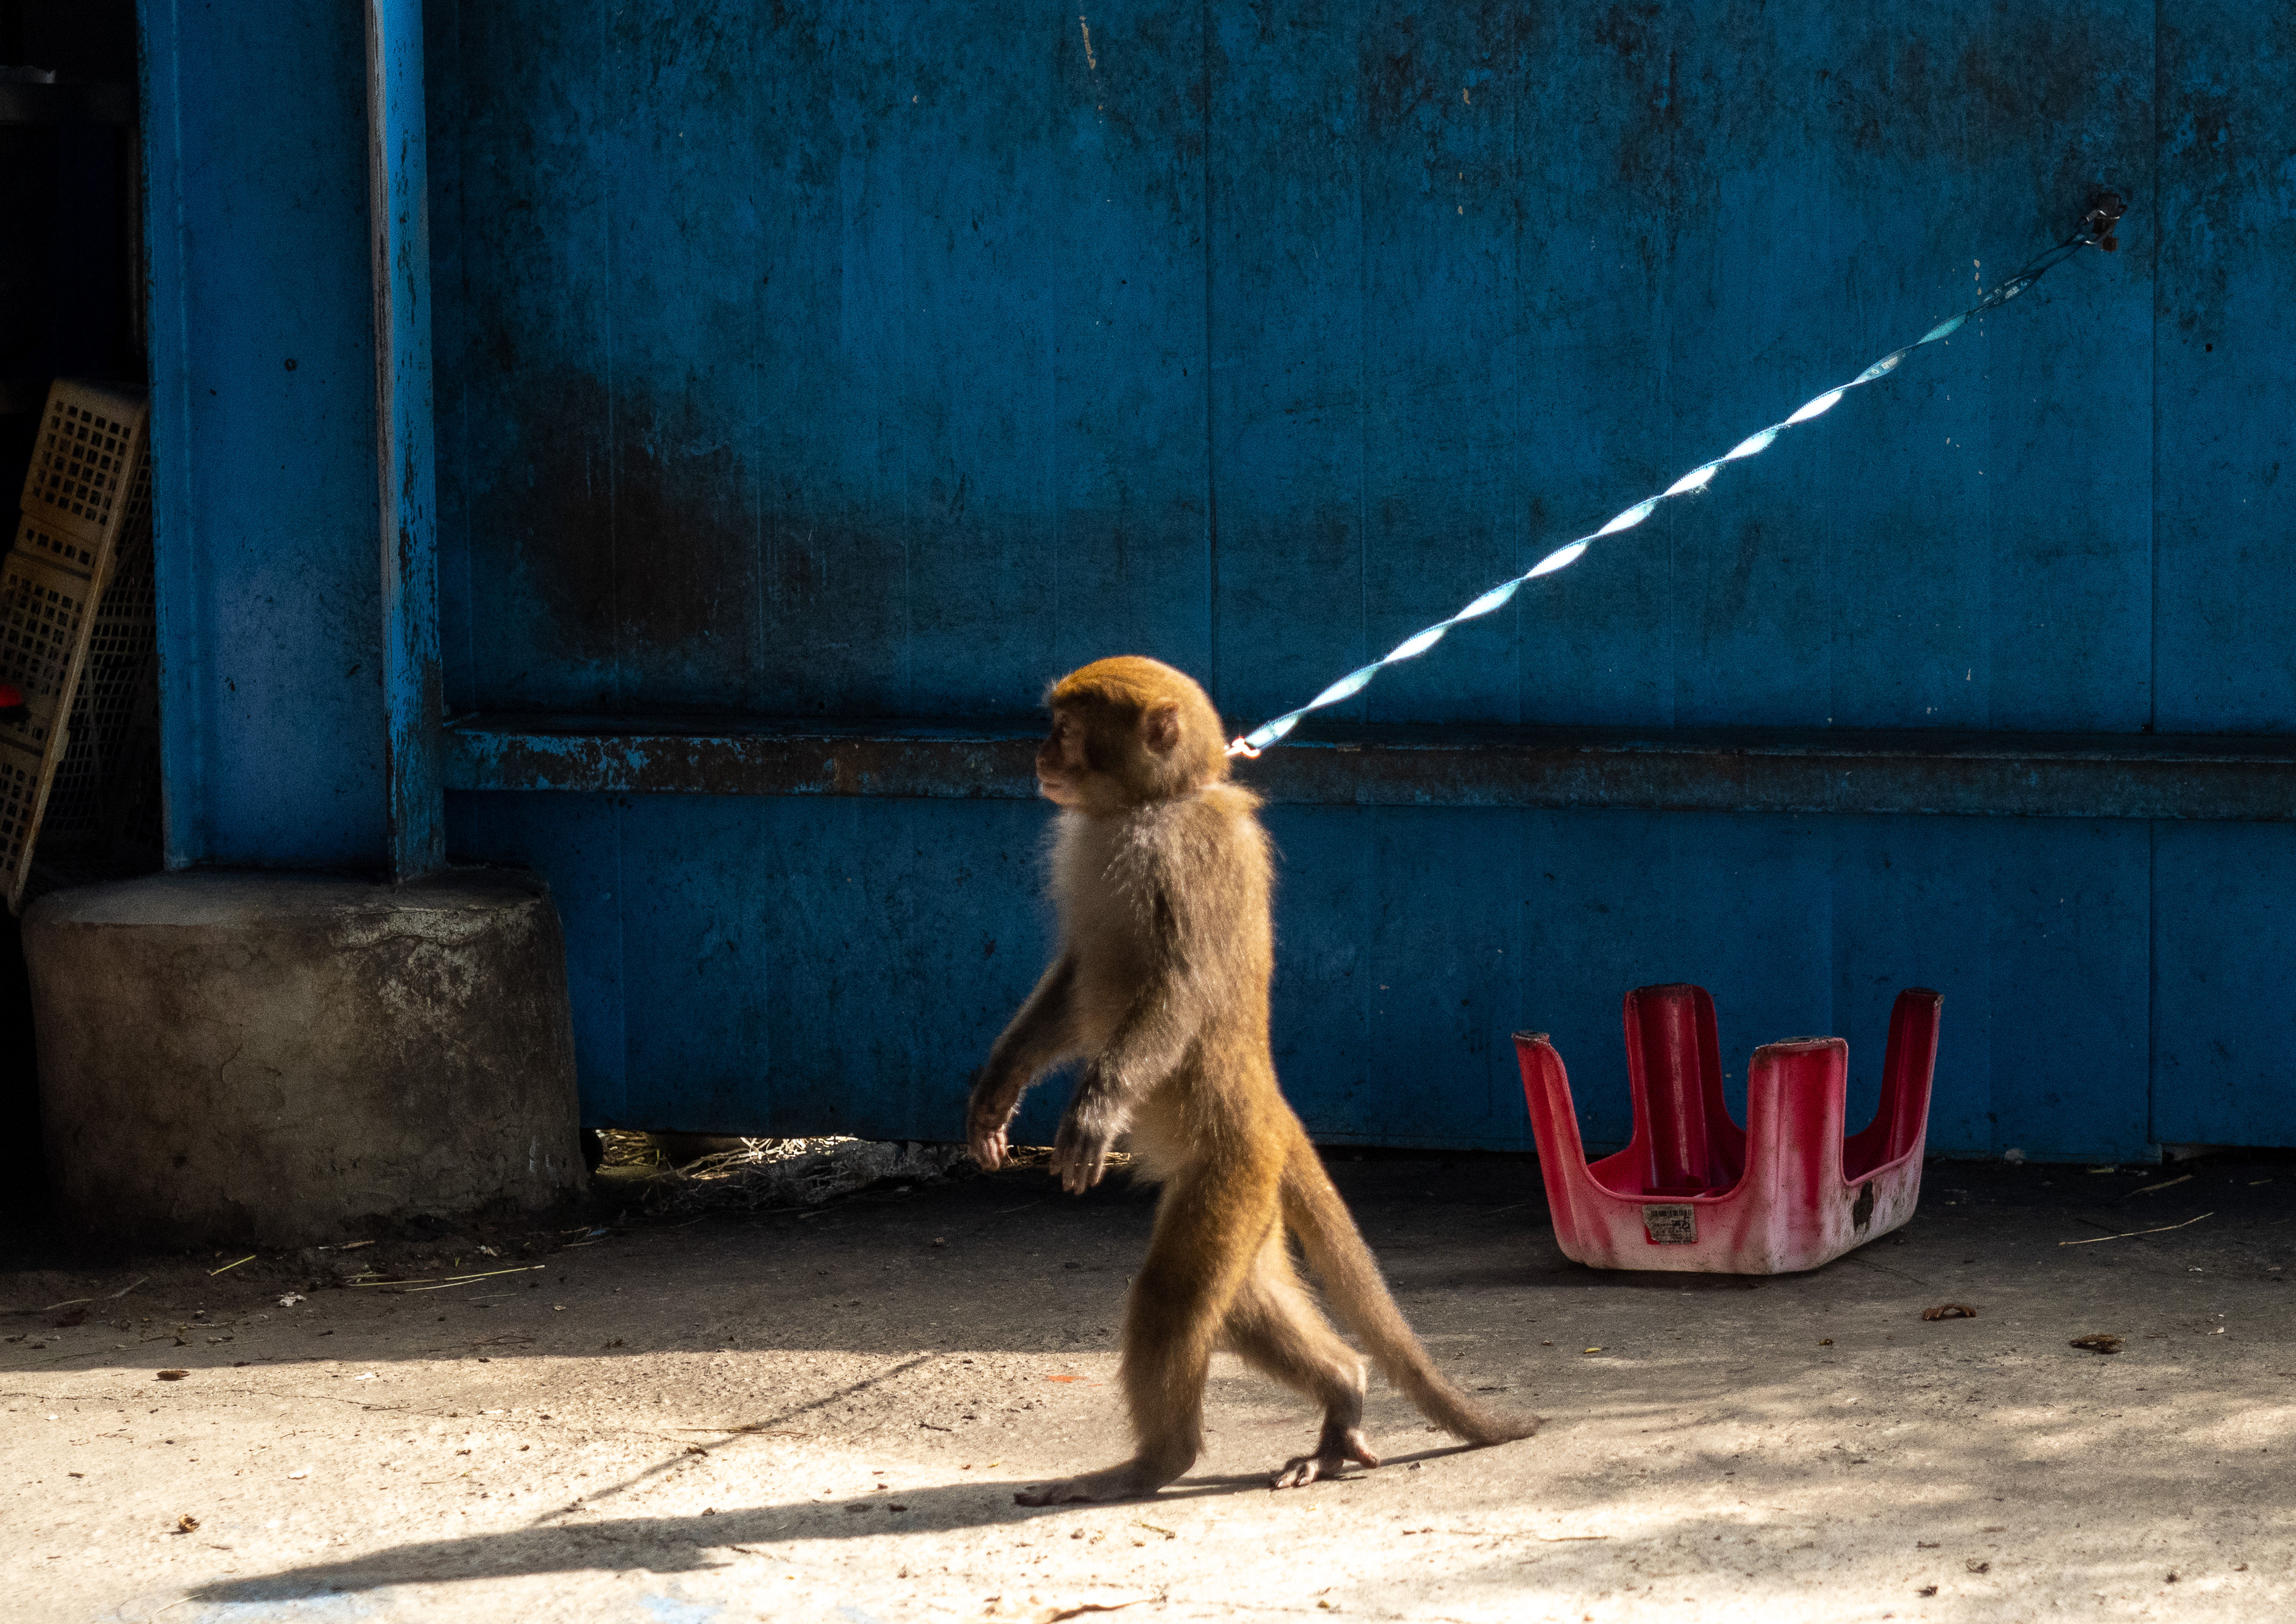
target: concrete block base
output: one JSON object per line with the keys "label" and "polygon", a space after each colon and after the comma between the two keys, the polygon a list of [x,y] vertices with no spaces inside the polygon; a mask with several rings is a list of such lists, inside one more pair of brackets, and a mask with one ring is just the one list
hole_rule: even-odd
{"label": "concrete block base", "polygon": [[460,873],[402,889],[320,876],[262,874],[170,874],[52,894],[27,909],[23,923],[39,1050],[44,1130],[60,1215],[87,1233],[150,1246],[206,1241],[306,1246],[342,1239],[359,1220],[546,1206],[584,1186],[562,936],[546,887],[531,875]]}

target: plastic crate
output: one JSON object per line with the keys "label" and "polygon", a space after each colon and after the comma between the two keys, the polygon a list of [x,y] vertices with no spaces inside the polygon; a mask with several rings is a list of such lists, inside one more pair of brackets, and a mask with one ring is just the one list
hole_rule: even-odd
{"label": "plastic crate", "polygon": [[148,408],[141,390],[61,379],[51,388],[20,504],[25,517],[43,521],[57,531],[106,547],[149,514]]}
{"label": "plastic crate", "polygon": [[1855,1136],[1844,1132],[1848,1045],[1837,1037],[1793,1038],[1757,1048],[1748,1071],[1748,1123],[1742,1128],[1726,1112],[1712,1001],[1702,988],[1680,984],[1638,988],[1626,996],[1624,1014],[1635,1133],[1626,1150],[1587,1162],[1563,1062],[1544,1033],[1514,1036],[1557,1243],[1568,1258],[1596,1267],[1760,1275],[1810,1270],[1904,1224],[1916,1209],[1942,998],[1926,988],[1901,991],[1892,1009],[1875,1120]]}
{"label": "plastic crate", "polygon": [[51,389],[24,486],[13,546],[0,562],[0,680],[22,692],[28,713],[15,723],[0,723],[0,867],[12,912],[21,906],[43,833],[53,845],[90,844],[123,823],[112,805],[124,800],[156,803],[147,786],[124,781],[123,769],[147,770],[151,753],[137,727],[152,719],[157,637],[151,538],[147,407],[140,392],[63,379]]}

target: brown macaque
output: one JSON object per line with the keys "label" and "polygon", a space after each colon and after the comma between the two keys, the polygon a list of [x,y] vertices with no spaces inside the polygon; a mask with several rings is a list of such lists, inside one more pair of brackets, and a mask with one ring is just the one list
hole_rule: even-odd
{"label": "brown macaque", "polygon": [[1122,1326],[1121,1380],[1137,1447],[1125,1463],[1016,1497],[1025,1505],[1148,1496],[1187,1472],[1202,1447],[1202,1398],[1211,1352],[1222,1348],[1323,1405],[1322,1432],[1313,1452],[1286,1463],[1270,1486],[1294,1487],[1379,1462],[1361,1431],[1365,1365],[1324,1319],[1296,1274],[1285,1236],[1294,1234],[1339,1318],[1357,1333],[1390,1380],[1444,1431],[1479,1445],[1529,1437],[1538,1420],[1481,1410],[1439,1374],[1403,1316],[1298,1119],[1279,1091],[1269,1041],[1271,856],[1252,792],[1229,782],[1219,718],[1201,688],[1182,672],[1146,658],[1118,657],[1086,665],[1049,688],[1052,728],[1036,760],[1041,792],[1062,808],[1050,865],[1060,934],[1053,963],[996,1045],[971,1094],[967,1134],[974,1158],[991,1171],[1007,1160],[1007,1131],[1023,1091],[1047,1068],[1077,1058],[1083,1067],[1056,1136],[1051,1169],[1071,1193],[1095,1185],[1120,1137],[1144,1175],[1162,1184],[1149,1252],[1130,1289]]}

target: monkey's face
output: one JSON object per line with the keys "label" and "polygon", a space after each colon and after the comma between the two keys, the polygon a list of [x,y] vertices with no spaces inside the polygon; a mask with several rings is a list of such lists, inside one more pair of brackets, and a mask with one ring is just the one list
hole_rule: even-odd
{"label": "monkey's face", "polygon": [[1054,709],[1050,730],[1037,755],[1036,768],[1040,794],[1063,808],[1081,809],[1085,801],[1085,788],[1092,771],[1086,749],[1086,726],[1072,708],[1062,706]]}
{"label": "monkey's face", "polygon": [[1118,656],[1095,661],[1052,684],[1045,695],[1055,721],[1037,762],[1041,792],[1059,805],[1095,816],[1112,815],[1192,792],[1228,775],[1219,716],[1200,686],[1182,672],[1160,661],[1136,656]]}
{"label": "monkey's face", "polygon": [[1096,816],[1116,815],[1193,787],[1175,775],[1173,759],[1181,737],[1177,709],[1168,702],[1155,704],[1142,714],[1103,703],[1069,702],[1054,705],[1051,729],[1036,759],[1040,793],[1062,808]]}

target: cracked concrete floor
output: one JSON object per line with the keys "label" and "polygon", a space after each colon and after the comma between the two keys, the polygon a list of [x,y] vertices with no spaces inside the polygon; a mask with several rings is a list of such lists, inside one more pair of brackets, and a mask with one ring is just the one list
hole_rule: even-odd
{"label": "cracked concrete floor", "polygon": [[[9,1518],[0,1616],[24,1620],[840,1620],[1297,1615],[1455,1620],[2262,1619],[2296,1614],[2292,1502],[2296,1167],[2266,1161],[2114,1171],[1933,1163],[1910,1226],[1811,1275],[1760,1280],[1593,1273],[1561,1259],[1529,1161],[1347,1157],[1333,1169],[1427,1342],[1461,1380],[1550,1418],[1535,1439],[1479,1453],[1456,1450],[1382,1388],[1370,1423],[1388,1464],[1338,1483],[1270,1494],[1263,1474],[1314,1436],[1306,1407],[1223,1359],[1212,1382],[1206,1459],[1152,1503],[1030,1512],[1011,1503],[1014,1489],[1119,1456],[1111,1330],[1150,1210],[1121,1185],[1070,1202],[1032,1169],[850,1200],[818,1214],[533,1236],[474,1228],[340,1253],[255,1257],[71,1261],[20,1242],[0,1276],[0,1472]],[[2067,1345],[2099,1330],[2128,1339],[2112,1357]],[[2060,1243],[2183,1222],[2182,1229],[2071,1248]],[[1924,1307],[1971,1303],[1975,1319],[1924,1323]],[[397,1283],[333,1284],[362,1266]]]}

